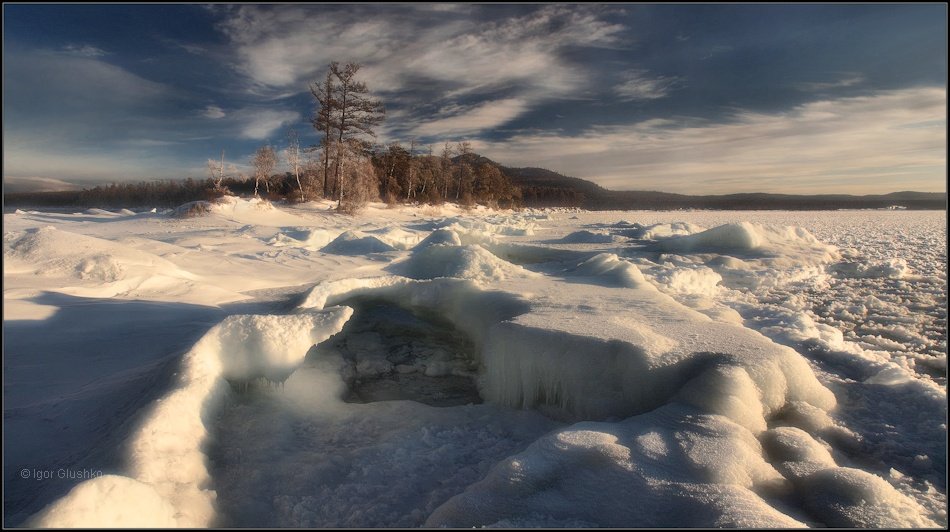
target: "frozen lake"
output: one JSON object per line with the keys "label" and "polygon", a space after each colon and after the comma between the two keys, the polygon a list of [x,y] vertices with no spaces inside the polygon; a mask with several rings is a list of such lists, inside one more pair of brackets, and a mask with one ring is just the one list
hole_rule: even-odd
{"label": "frozen lake", "polygon": [[669,527],[739,526],[946,527],[947,228],[945,211],[777,212],[773,211],[579,212],[564,210],[507,212],[374,205],[356,217],[328,213],[329,202],[278,207],[234,198],[195,218],[178,218],[173,213],[90,210],[82,213],[25,211],[4,214],[4,517],[9,526],[255,526],[304,527],[470,526]]}

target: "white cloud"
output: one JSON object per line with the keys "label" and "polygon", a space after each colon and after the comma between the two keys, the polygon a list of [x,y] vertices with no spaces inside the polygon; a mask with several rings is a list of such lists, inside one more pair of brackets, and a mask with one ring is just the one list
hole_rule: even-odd
{"label": "white cloud", "polygon": [[804,82],[794,85],[799,90],[810,92],[816,92],[825,91],[830,89],[843,88],[854,86],[862,83],[866,80],[862,75],[854,73],[849,73],[837,80],[828,82]]}
{"label": "white cloud", "polygon": [[77,190],[81,188],[79,185],[58,179],[46,177],[32,176],[3,176],[3,189],[5,193],[36,192]]}
{"label": "white cloud", "polygon": [[[396,94],[412,87],[411,97],[421,97],[420,86],[443,91],[427,102],[447,106],[469,96],[494,97],[500,90],[519,112],[525,112],[536,103],[555,98],[580,97],[594,82],[585,69],[562,58],[564,49],[581,46],[615,46],[624,27],[601,19],[596,10],[582,6],[545,6],[527,15],[491,22],[446,13],[402,10],[321,10],[319,14],[309,7],[290,6],[277,10],[247,4],[226,11],[218,28],[232,41],[238,60],[235,66],[248,77],[251,92],[264,96],[283,95],[306,92],[308,83],[322,78],[330,60],[357,61],[364,65],[360,76],[375,93]],[[498,120],[486,120],[487,127],[498,125]],[[436,24],[431,17],[440,17]],[[452,120],[448,125],[457,129]]]}
{"label": "white cloud", "polygon": [[202,115],[208,118],[213,119],[218,119],[223,118],[227,115],[221,108],[215,105],[208,105],[203,112]]}
{"label": "white cloud", "polygon": [[244,110],[234,113],[242,123],[240,135],[245,138],[259,140],[265,140],[269,138],[280,128],[286,124],[299,121],[301,117],[299,113],[290,111],[270,110]]}
{"label": "white cloud", "polygon": [[104,56],[109,53],[104,50],[95,46],[87,44],[68,44],[62,50],[68,54],[83,57],[87,57],[92,58]]}
{"label": "white cloud", "polygon": [[527,101],[515,98],[486,102],[466,108],[455,106],[443,108],[438,117],[432,120],[424,122],[412,129],[412,136],[424,136],[447,137],[470,134],[500,126],[520,115],[527,107]]}
{"label": "white cloud", "polygon": [[623,82],[614,87],[614,91],[621,100],[627,101],[652,100],[666,97],[680,79],[674,77],[658,76],[650,77],[648,71],[642,70],[633,70],[625,73]]}
{"label": "white cloud", "polygon": [[803,193],[841,192],[870,193],[900,190],[945,191],[946,162],[946,91],[942,88],[918,88],[881,92],[868,96],[816,101],[798,106],[787,112],[773,114],[738,112],[730,122],[713,124],[696,121],[651,120],[623,126],[593,127],[576,136],[553,134],[524,134],[500,142],[474,142],[476,151],[511,166],[541,166],[594,181],[609,188],[695,193],[768,192]]}

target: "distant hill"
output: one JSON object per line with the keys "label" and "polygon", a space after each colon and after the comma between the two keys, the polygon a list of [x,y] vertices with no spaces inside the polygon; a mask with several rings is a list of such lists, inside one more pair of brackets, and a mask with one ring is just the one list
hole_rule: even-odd
{"label": "distant hill", "polygon": [[613,191],[586,180],[568,176],[546,169],[534,167],[508,167],[476,154],[475,160],[497,165],[511,179],[512,183],[522,188],[523,201],[526,206],[575,206],[592,210],[629,210],[633,209],[654,210],[679,209],[770,210],[880,209],[892,207],[900,207],[908,209],[947,210],[947,193],[933,193],[905,191],[881,195],[869,195],[859,196],[842,194],[804,195],[749,193],[695,196],[653,191]]}

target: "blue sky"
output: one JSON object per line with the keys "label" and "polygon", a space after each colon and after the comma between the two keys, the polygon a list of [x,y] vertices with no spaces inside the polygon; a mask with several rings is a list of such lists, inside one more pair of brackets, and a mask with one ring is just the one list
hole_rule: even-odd
{"label": "blue sky", "polygon": [[425,143],[470,140],[478,152],[508,166],[540,166],[597,182],[607,188],[691,193],[770,192],[797,193],[876,193],[903,190],[946,191],[947,7],[942,4],[898,5],[401,5],[26,5],[4,4],[4,181],[6,186],[48,186],[162,178],[206,177],[206,160],[225,150],[226,161],[244,165],[257,145],[285,145],[288,129],[295,128],[306,145],[318,142],[309,121],[315,109],[307,84],[324,76],[329,61],[362,62],[361,78],[386,105],[388,118],[378,132],[380,143],[416,137]]}

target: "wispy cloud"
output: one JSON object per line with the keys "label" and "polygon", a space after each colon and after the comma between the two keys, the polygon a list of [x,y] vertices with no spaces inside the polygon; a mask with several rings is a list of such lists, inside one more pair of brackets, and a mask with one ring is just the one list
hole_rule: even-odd
{"label": "wispy cloud", "polygon": [[820,92],[833,89],[851,87],[862,83],[866,80],[861,74],[853,73],[848,73],[838,79],[832,81],[814,82],[803,82],[795,84],[795,88],[807,92]]}
{"label": "wispy cloud", "polygon": [[93,58],[108,55],[108,52],[98,47],[88,44],[70,44],[63,47],[63,52],[72,55]]}
{"label": "wispy cloud", "polygon": [[676,77],[658,76],[651,76],[648,70],[633,70],[627,72],[621,77],[625,80],[613,88],[619,99],[626,101],[652,100],[666,97],[680,80]]}
{"label": "wispy cloud", "polygon": [[216,119],[225,118],[226,114],[223,109],[218,106],[214,105],[208,105],[201,114],[207,118]]}
{"label": "wispy cloud", "polygon": [[897,190],[945,190],[946,160],[946,91],[942,88],[915,88],[880,92],[870,96],[814,101],[781,113],[768,114],[739,111],[730,122],[719,123],[685,120],[650,120],[623,126],[593,127],[578,135],[538,134],[519,135],[500,142],[476,142],[476,149],[504,164],[544,166],[589,179],[613,189],[647,189],[688,193],[695,192],[698,185],[710,193],[753,191],[801,193],[832,192],[887,192]]}
{"label": "wispy cloud", "polygon": [[424,137],[447,137],[471,134],[503,125],[523,113],[527,106],[526,101],[516,98],[485,102],[474,106],[464,107],[454,105],[442,109],[434,119],[422,123],[412,129],[412,135]]}
{"label": "wispy cloud", "polygon": [[[320,78],[331,60],[354,60],[363,63],[362,77],[374,91],[386,95],[389,101],[398,104],[420,104],[419,113],[431,112],[433,103],[437,108],[464,104],[470,99],[500,100],[507,102],[505,121],[514,117],[513,112],[524,113],[537,103],[556,98],[576,98],[592,86],[591,76],[584,65],[566,60],[564,51],[581,47],[603,47],[617,45],[624,27],[600,18],[597,9],[574,6],[546,6],[520,16],[493,21],[454,14],[455,9],[419,11],[376,9],[319,10],[295,6],[277,10],[266,7],[247,5],[225,10],[218,28],[231,40],[237,55],[236,69],[249,81],[248,89],[254,94],[287,96],[307,91],[307,82]],[[504,122],[488,117],[488,103],[485,110],[472,110],[472,117],[489,128]],[[447,131],[461,131],[461,122],[449,116],[443,124]],[[421,130],[439,132],[439,119]],[[466,127],[467,132],[476,132],[478,128]]]}
{"label": "wispy cloud", "polygon": [[265,140],[271,138],[279,129],[285,125],[301,121],[301,114],[293,111],[273,110],[246,109],[234,113],[235,117],[242,123],[240,131],[240,135],[244,138],[256,140]]}

